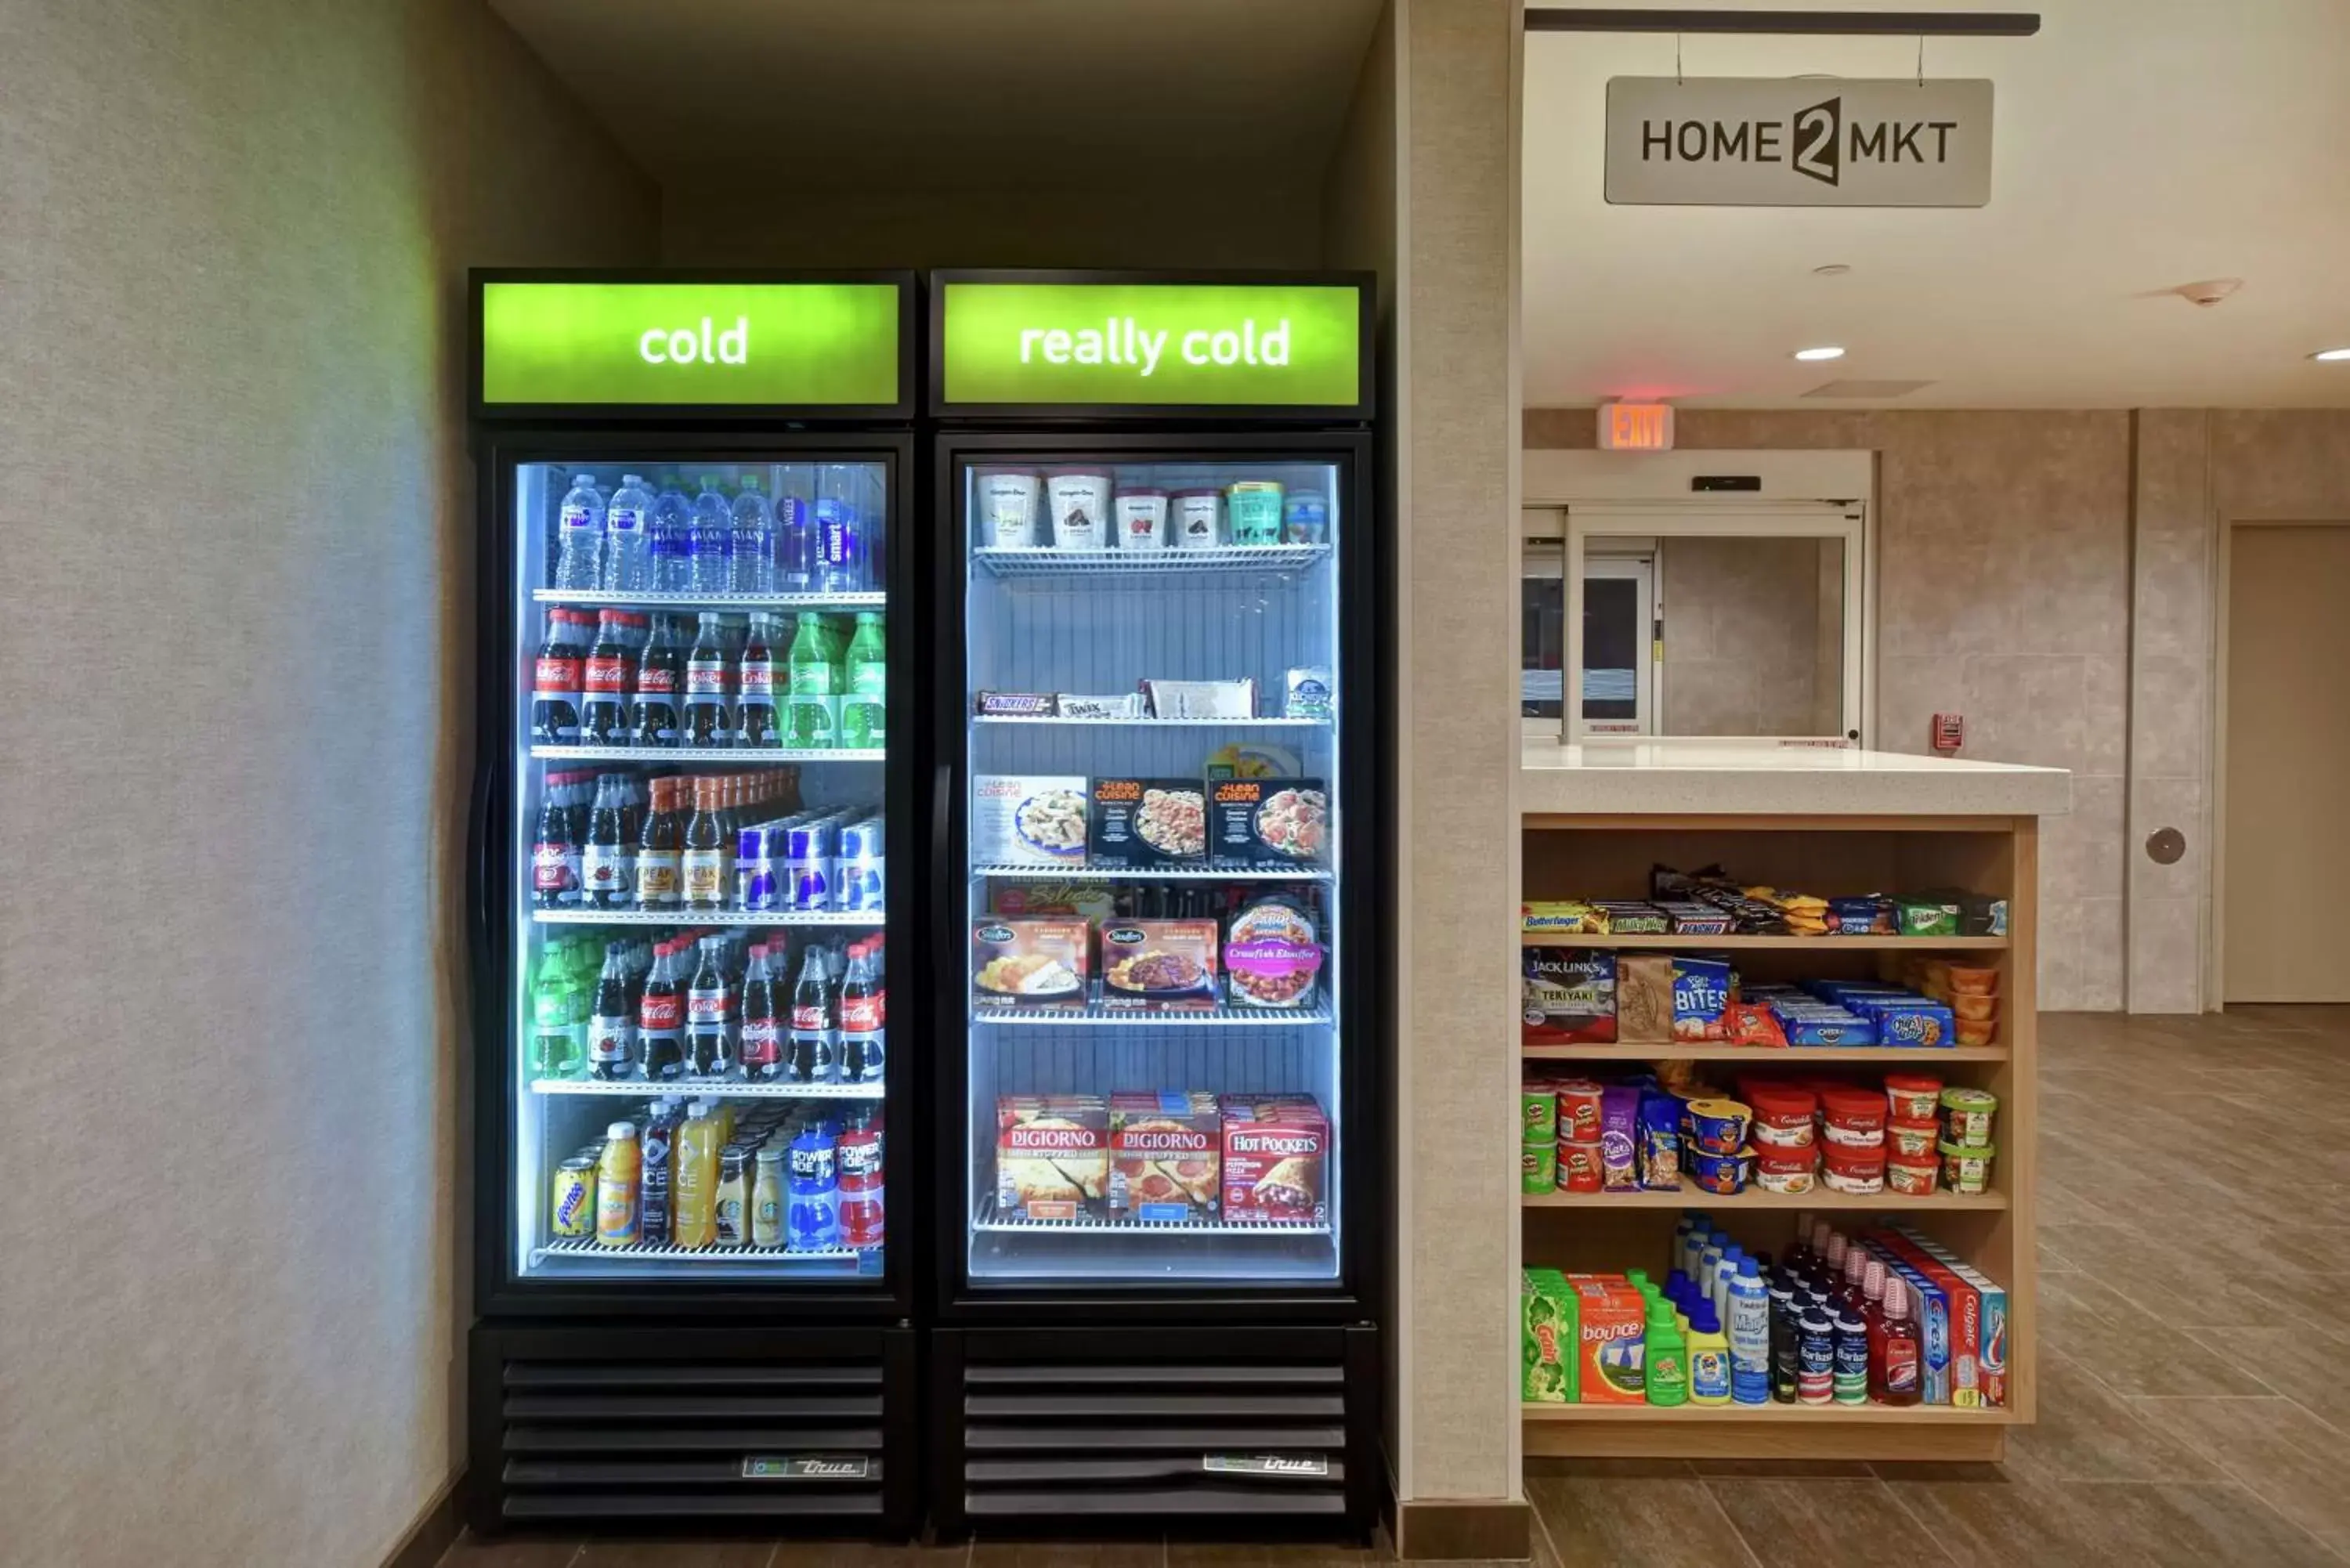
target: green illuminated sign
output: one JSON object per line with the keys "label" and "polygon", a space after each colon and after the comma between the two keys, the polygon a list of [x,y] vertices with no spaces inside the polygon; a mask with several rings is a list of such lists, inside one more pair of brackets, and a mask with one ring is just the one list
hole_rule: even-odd
{"label": "green illuminated sign", "polygon": [[486,282],[483,286],[482,400],[485,405],[895,405],[899,400],[900,288],[889,283],[598,283]]}
{"label": "green illuminated sign", "polygon": [[1361,399],[1360,292],[1348,285],[1110,284],[949,282],[943,296],[942,388],[947,405],[1224,405],[1347,407]]}

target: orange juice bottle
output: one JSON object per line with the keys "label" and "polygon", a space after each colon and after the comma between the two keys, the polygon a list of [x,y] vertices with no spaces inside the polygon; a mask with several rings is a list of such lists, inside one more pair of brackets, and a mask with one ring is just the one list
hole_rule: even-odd
{"label": "orange juice bottle", "polygon": [[721,1148],[724,1141],[723,1126],[706,1102],[695,1102],[676,1137],[672,1185],[672,1241],[678,1247],[702,1248],[715,1244],[715,1211]]}
{"label": "orange juice bottle", "polygon": [[596,1186],[596,1235],[600,1245],[618,1247],[636,1244],[641,1240],[639,1200],[641,1161],[634,1124],[621,1120],[609,1125],[605,1147],[598,1165]]}

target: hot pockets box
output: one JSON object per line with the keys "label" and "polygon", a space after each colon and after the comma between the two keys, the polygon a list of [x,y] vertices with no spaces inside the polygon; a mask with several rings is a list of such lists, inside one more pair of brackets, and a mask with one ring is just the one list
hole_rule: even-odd
{"label": "hot pockets box", "polygon": [[1087,828],[1087,859],[1092,867],[1117,868],[1185,868],[1204,867],[1207,850],[1205,786],[1199,779],[1095,778],[1092,784],[1090,818]]}
{"label": "hot pockets box", "polygon": [[1294,777],[1216,780],[1208,783],[1208,851],[1212,867],[1219,870],[1271,871],[1319,864],[1326,858],[1329,802],[1324,780]]}
{"label": "hot pockets box", "polygon": [[1222,1218],[1231,1222],[1326,1222],[1328,1218],[1326,1174],[1330,1141],[1328,1121],[1317,1101],[1308,1096],[1222,1096]]}

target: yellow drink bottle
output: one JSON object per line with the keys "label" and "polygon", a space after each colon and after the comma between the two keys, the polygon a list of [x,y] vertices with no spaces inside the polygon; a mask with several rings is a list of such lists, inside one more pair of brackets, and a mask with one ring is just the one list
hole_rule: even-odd
{"label": "yellow drink bottle", "polygon": [[639,1204],[641,1161],[634,1124],[624,1121],[609,1124],[605,1147],[598,1168],[596,1185],[596,1233],[598,1243],[607,1246],[634,1245],[641,1239]]}
{"label": "yellow drink bottle", "polygon": [[705,1104],[694,1104],[678,1134],[673,1156],[672,1199],[672,1244],[687,1248],[707,1248],[715,1242],[715,1208],[719,1171],[719,1155],[723,1140],[723,1127]]}

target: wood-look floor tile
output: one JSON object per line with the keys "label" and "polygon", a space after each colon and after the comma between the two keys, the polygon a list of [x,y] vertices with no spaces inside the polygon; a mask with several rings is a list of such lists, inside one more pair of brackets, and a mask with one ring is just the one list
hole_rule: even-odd
{"label": "wood-look floor tile", "polygon": [[2181,1331],[2085,1273],[2053,1276],[2043,1281],[2040,1293],[2042,1348],[2057,1352],[2095,1375],[2108,1387],[2120,1395],[2239,1396],[2273,1393],[2272,1387]]}
{"label": "wood-look floor tile", "polygon": [[777,1545],[774,1541],[678,1540],[674,1541],[627,1540],[590,1540],[571,1568],[768,1568]]}
{"label": "wood-look floor tile", "polygon": [[2237,1483],[2160,1485],[2125,1483],[2069,1486],[2064,1489],[2090,1546],[2109,1555],[2086,1559],[2092,1563],[2112,1562],[2118,1568],[2206,1568],[2223,1563],[2260,1564],[2262,1568],[2340,1568],[2341,1557]]}
{"label": "wood-look floor tile", "polygon": [[777,1542],[768,1568],[964,1568],[972,1549],[967,1542],[931,1547],[913,1545],[795,1540]]}
{"label": "wood-look floor tile", "polygon": [[584,1543],[577,1539],[523,1536],[502,1537],[493,1541],[478,1539],[468,1531],[441,1558],[438,1568],[568,1568],[582,1552]]}
{"label": "wood-look floor tile", "polygon": [[2095,1541],[2079,1528],[2079,1506],[2070,1494],[2087,1488],[2067,1485],[2021,1467],[1991,1465],[1878,1466],[1894,1499],[1960,1568],[2085,1568],[2116,1560],[2098,1554]]}
{"label": "wood-look floor tile", "polygon": [[1702,1482],[1720,1503],[1761,1568],[1886,1568],[1887,1542],[1901,1542],[1900,1560],[1906,1568],[1947,1564],[1950,1560],[1929,1536],[1923,1536],[1887,1487],[1877,1479],[1811,1480],[1718,1478]]}
{"label": "wood-look floor tile", "polygon": [[2026,1468],[2055,1481],[2106,1481],[2220,1480],[2223,1475],[2198,1449],[2165,1425],[2140,1418],[2137,1403],[2116,1395],[2094,1375],[2043,1344],[2038,1357],[2040,1386],[2036,1423],[2010,1428],[2007,1443],[2011,1468]]}
{"label": "wood-look floor tile", "polygon": [[1107,1543],[995,1542],[974,1542],[969,1561],[969,1568],[1165,1568],[1167,1550],[1163,1542]]}
{"label": "wood-look floor tile", "polygon": [[1529,1478],[1526,1490],[1561,1568],[1680,1568],[1686,1564],[1704,1564],[1711,1568],[1753,1568],[1754,1559],[1705,1484],[1695,1479],[1638,1479],[1627,1477],[1566,1476]]}
{"label": "wood-look floor tile", "polygon": [[2350,1552],[2350,1439],[2291,1400],[2278,1399],[2167,1398],[2141,1401],[2150,1419],[2159,1421],[2207,1453],[2223,1470],[2257,1497],[2338,1551]]}
{"label": "wood-look floor tile", "polygon": [[1870,1466],[1863,1461],[1764,1459],[1699,1459],[1689,1461],[1692,1470],[1700,1477],[1804,1480],[1867,1480],[1874,1475]]}
{"label": "wood-look floor tile", "polygon": [[1261,1545],[1170,1541],[1165,1549],[1168,1568],[1367,1568],[1377,1560],[1369,1551],[1338,1545],[1309,1543],[1264,1544]]}
{"label": "wood-look floor tile", "polygon": [[2350,1366],[2350,1342],[2342,1335],[2312,1329],[2195,1330],[2196,1340],[2252,1377],[2267,1380],[2275,1393],[2292,1400],[2344,1435],[2350,1436],[2350,1389],[2338,1376],[2312,1375],[2312,1366],[2336,1367]]}

